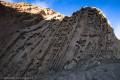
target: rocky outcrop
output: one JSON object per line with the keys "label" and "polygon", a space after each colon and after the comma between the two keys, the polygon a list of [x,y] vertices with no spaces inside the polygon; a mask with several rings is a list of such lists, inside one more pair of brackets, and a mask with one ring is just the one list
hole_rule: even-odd
{"label": "rocky outcrop", "polygon": [[69,71],[73,70],[77,68],[83,71],[88,70],[94,67],[101,65],[115,63],[119,63],[119,57],[117,57],[119,54],[119,50],[117,42],[118,41],[114,34],[113,30],[105,17],[101,11],[96,8],[88,7],[83,8],[79,11],[76,12],[70,17],[65,16],[50,9],[46,8],[45,9],[30,5],[31,4],[21,3],[17,3],[19,4],[12,3],[0,2],[2,12],[0,18],[0,52],[0,77],[9,77],[13,76],[20,77],[29,76],[27,77],[33,76],[37,76],[37,78],[44,77],[39,75],[41,75],[47,73],[55,73],[55,74],[62,71]]}

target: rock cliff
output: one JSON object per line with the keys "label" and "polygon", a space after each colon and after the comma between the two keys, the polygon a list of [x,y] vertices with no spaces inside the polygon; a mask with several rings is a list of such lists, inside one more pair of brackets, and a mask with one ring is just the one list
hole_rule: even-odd
{"label": "rock cliff", "polygon": [[[76,12],[70,17],[65,16],[52,10],[48,8],[41,8],[30,4],[22,3],[9,3],[1,1],[0,4],[0,78],[9,77],[31,77],[31,76],[35,77],[35,79],[47,80],[48,79],[55,80],[53,79],[62,80],[87,80],[89,79],[84,79],[82,78],[83,72],[87,70],[86,74],[90,74],[89,70],[95,68],[99,71],[102,67],[97,67],[102,65],[105,69],[110,67],[108,65],[109,65],[113,67],[115,65],[120,66],[120,55],[118,41],[114,34],[113,30],[108,22],[106,18],[100,10],[96,8],[92,7],[86,7]],[[65,74],[66,78],[64,77],[60,77],[59,74]],[[75,79],[70,78],[70,74],[75,74],[73,75]],[[105,80],[119,80],[117,79],[109,79],[109,77]],[[56,74],[58,76],[50,76],[51,74],[55,75]],[[98,72],[93,72],[93,74],[100,73]],[[81,77],[77,78],[74,76],[81,76]],[[92,79],[92,77],[90,80],[98,80],[96,79]],[[105,64],[108,67],[104,67]],[[71,73],[69,73],[70,70]],[[110,73],[109,71],[108,74]],[[102,79],[97,79],[100,80]]]}

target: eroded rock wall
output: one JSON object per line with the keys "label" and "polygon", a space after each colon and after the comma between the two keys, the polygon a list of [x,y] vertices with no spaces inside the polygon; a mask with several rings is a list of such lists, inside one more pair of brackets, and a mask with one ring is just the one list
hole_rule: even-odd
{"label": "eroded rock wall", "polygon": [[[9,12],[9,8],[14,9],[15,8],[15,11],[12,11],[14,15],[16,15],[16,13],[19,13],[19,18],[16,16],[10,18],[10,20],[8,20],[6,22],[11,23],[10,27],[9,25],[6,26],[10,29],[11,26],[13,28],[17,27],[18,28],[11,32],[10,33],[7,33],[7,36],[6,35],[2,35],[1,39],[0,39],[1,46],[0,46],[0,75],[1,77],[4,77],[4,76],[33,76],[37,74],[48,73],[48,72],[55,71],[55,72],[72,69],[72,68],[81,62],[82,64],[81,59],[84,59],[87,58],[87,56],[90,56],[91,58],[111,59],[114,57],[118,54],[118,51],[119,50],[116,43],[117,40],[113,32],[113,30],[111,27],[108,23],[107,19],[103,15],[100,10],[90,7],[83,8],[80,11],[73,13],[73,15],[70,17],[65,17],[64,16],[49,9],[41,9],[36,7],[36,8],[28,9],[28,8],[34,7],[32,5],[23,4],[23,3],[20,4],[10,4],[10,3],[7,3],[7,5],[14,5],[14,7],[8,6],[5,8],[5,11],[8,11],[9,13],[11,13],[11,11]],[[5,24],[3,24],[2,20],[4,20],[4,17],[8,19],[8,16],[12,15],[10,14],[10,15],[6,13],[6,15],[1,16],[0,27],[2,27],[4,31]],[[38,9],[40,10],[37,13],[32,13],[32,11],[37,8]],[[1,2],[2,6],[5,6],[6,5],[6,3],[3,2]],[[103,62],[99,61],[99,64],[101,64]],[[3,38],[9,36],[10,38]],[[11,20],[14,20],[13,22],[10,22]],[[27,6],[27,10],[25,6]],[[18,27],[18,24],[20,27]],[[5,32],[3,32],[3,34],[4,34]],[[21,5],[23,6],[21,7]],[[36,20],[38,21],[36,22]],[[16,24],[16,25],[13,25]],[[16,21],[17,20],[17,22]]]}

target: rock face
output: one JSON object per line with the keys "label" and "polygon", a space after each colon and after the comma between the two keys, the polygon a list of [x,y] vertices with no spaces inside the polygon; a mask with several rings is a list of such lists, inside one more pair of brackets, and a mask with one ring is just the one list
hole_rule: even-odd
{"label": "rock face", "polygon": [[[39,7],[24,3],[16,3],[18,4],[12,3],[0,2],[1,11],[0,14],[0,76],[1,78],[8,77],[22,77],[26,76],[28,77],[32,76],[36,78],[37,79],[39,78],[47,80],[43,75],[54,73],[54,75],[62,71],[69,74],[68,71],[75,71],[72,73],[73,75],[77,68],[78,70],[79,68],[79,72],[88,70],[97,66],[102,65],[117,63],[118,67],[120,65],[119,62],[120,57],[119,52],[119,48],[117,43],[118,41],[114,34],[113,30],[105,17],[101,11],[96,8],[88,7],[83,8],[79,11],[75,12],[71,17],[63,16],[63,15],[52,10],[47,8],[44,9]],[[71,80],[70,78],[62,79],[58,77],[58,78],[55,79],[62,80]],[[74,80],[79,80],[78,78],[76,79],[71,79]],[[84,79],[80,78],[83,80],[88,80],[88,79]],[[91,80],[98,80],[96,79],[89,79]],[[80,73],[80,75],[85,75],[81,73]],[[113,80],[118,80],[116,79],[110,79]],[[110,80],[109,77],[105,80],[109,79]],[[97,69],[99,70],[99,66]],[[93,74],[97,74],[95,73],[93,72]],[[50,80],[54,80],[53,78]],[[89,70],[88,73],[90,74]],[[49,77],[48,80],[50,79]]]}

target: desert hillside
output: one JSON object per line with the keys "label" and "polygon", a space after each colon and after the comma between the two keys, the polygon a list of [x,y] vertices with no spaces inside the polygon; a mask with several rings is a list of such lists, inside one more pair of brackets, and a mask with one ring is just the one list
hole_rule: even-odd
{"label": "desert hillside", "polygon": [[111,26],[108,22],[106,18],[103,14],[102,11],[94,7],[84,7],[77,11],[73,13],[73,15],[69,17],[61,14],[51,9],[47,8],[37,7],[37,6],[25,3],[12,3],[0,1],[0,79],[4,79],[7,77],[14,77],[29,78],[35,80],[119,80],[120,78],[120,41],[116,37]]}

